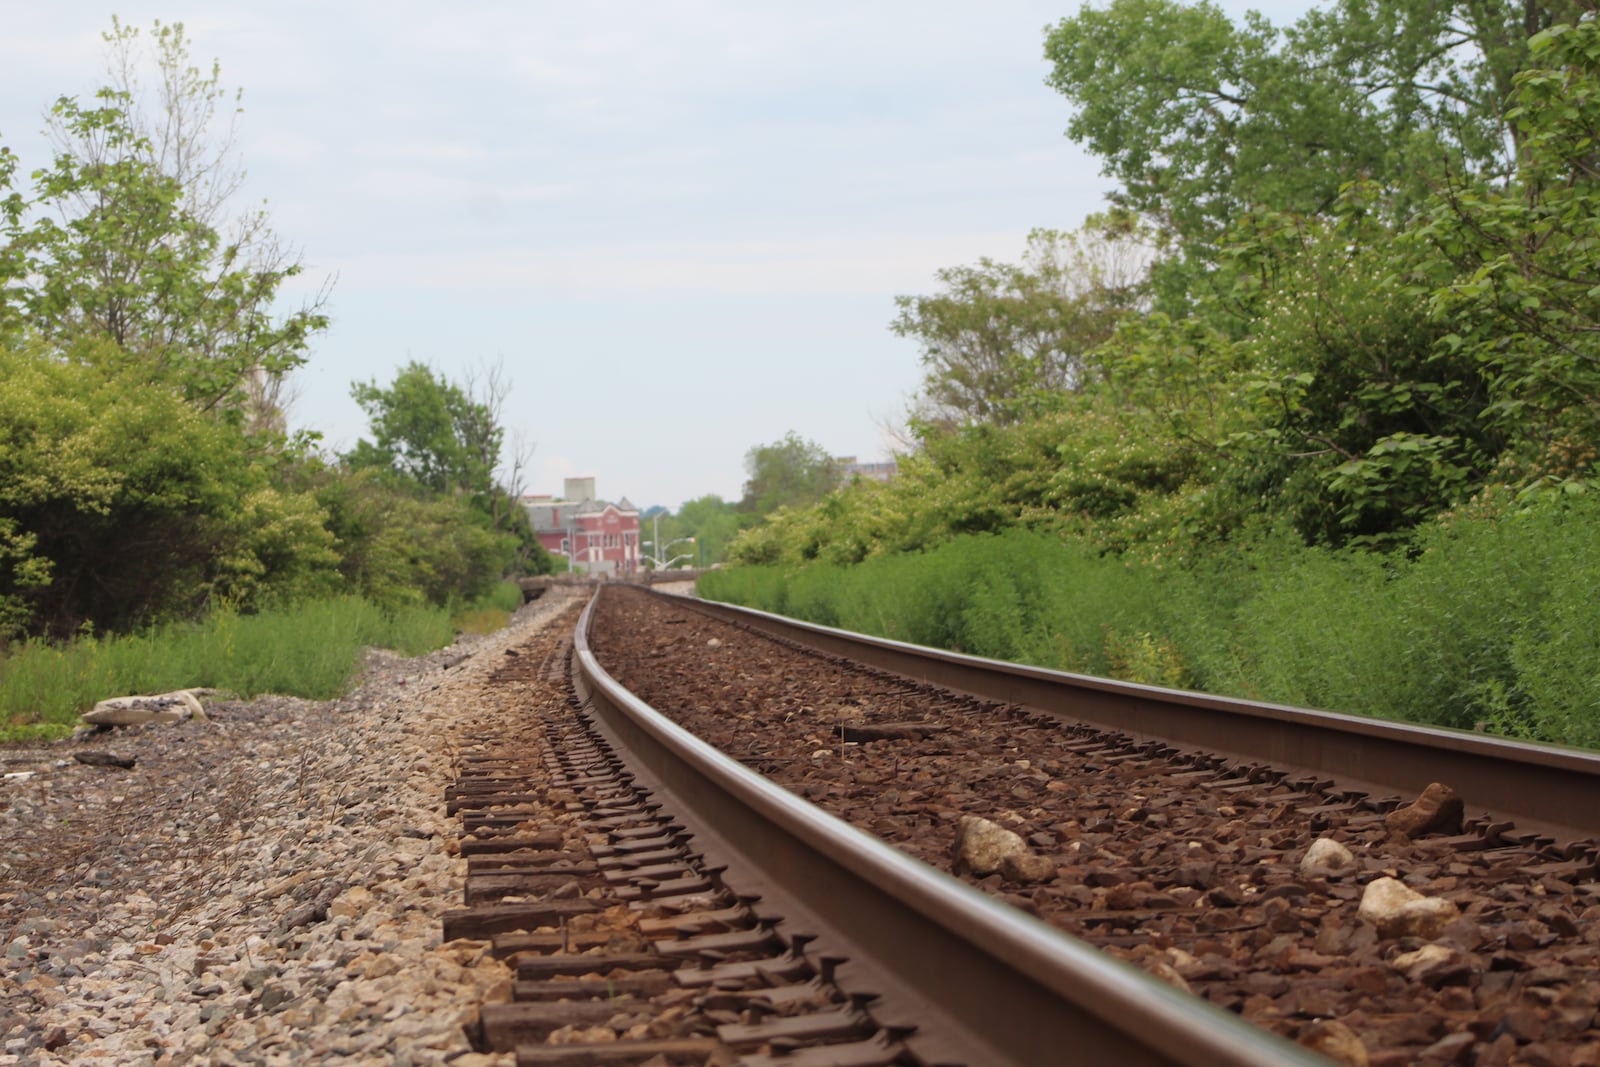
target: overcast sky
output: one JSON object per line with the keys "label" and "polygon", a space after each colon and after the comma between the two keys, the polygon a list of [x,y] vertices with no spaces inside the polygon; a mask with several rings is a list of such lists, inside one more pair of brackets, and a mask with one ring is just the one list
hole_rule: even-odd
{"label": "overcast sky", "polygon": [[[563,476],[595,475],[601,496],[672,507],[702,495],[740,496],[745,452],[794,430],[835,454],[884,459],[891,447],[882,427],[898,423],[921,377],[916,345],[889,332],[896,295],[936,292],[935,270],[987,257],[1017,259],[1032,227],[1073,228],[1104,203],[1098,165],[1063,136],[1069,105],[1044,85],[1043,30],[1079,5],[1028,0],[605,3],[203,2],[96,4],[62,0],[8,6],[0,42],[0,137],[30,170],[46,163],[42,113],[59,94],[90,94],[102,82],[112,10],[130,25],[183,21],[199,61],[220,60],[224,83],[245,90],[237,137],[250,200],[265,200],[278,234],[302,250],[308,286],[333,278],[331,330],[316,339],[290,419],[344,450],[366,431],[365,417],[348,395],[353,380],[388,382],[407,360],[426,361],[455,379],[500,360],[513,384],[505,423],[534,447],[527,490],[559,493]],[[1306,4],[1259,5],[1275,19]]]}

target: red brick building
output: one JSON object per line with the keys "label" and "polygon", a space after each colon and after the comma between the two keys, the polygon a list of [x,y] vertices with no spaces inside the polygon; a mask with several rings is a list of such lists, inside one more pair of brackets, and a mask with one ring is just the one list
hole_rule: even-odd
{"label": "red brick building", "polygon": [[568,569],[596,574],[621,576],[635,574],[640,568],[640,518],[638,510],[625,497],[615,503],[598,499],[595,494],[595,478],[566,478],[562,498],[554,498],[548,495],[526,495],[521,498],[534,529],[545,549],[568,563]]}

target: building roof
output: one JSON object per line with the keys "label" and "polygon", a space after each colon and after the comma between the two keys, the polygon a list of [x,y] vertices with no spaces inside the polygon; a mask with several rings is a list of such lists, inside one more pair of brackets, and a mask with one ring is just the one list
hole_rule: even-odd
{"label": "building roof", "polygon": [[568,519],[599,515],[612,508],[623,514],[638,515],[637,508],[624,497],[617,503],[592,498],[576,501],[553,499],[547,496],[530,498],[524,497],[523,502],[535,532],[551,532],[564,529],[571,525],[570,521],[547,521],[565,510]]}
{"label": "building roof", "polygon": [[637,514],[637,510],[625,498],[618,503],[614,503],[599,499],[590,498],[578,503],[576,507],[576,513],[580,515],[590,515],[602,513],[607,509],[613,508],[620,512],[629,512]]}

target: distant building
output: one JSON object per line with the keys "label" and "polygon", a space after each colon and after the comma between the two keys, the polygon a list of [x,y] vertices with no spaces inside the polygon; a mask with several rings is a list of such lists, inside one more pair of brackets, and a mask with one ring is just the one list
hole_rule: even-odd
{"label": "distant building", "polygon": [[859,462],[855,456],[846,456],[833,459],[841,481],[846,483],[857,477],[883,482],[891,481],[898,473],[897,463],[893,460],[873,462]]}
{"label": "distant building", "polygon": [[555,556],[567,560],[571,570],[611,576],[630,575],[639,571],[640,547],[640,512],[624,497],[614,504],[597,498],[594,477],[565,478],[563,496],[528,494],[521,498],[533,528],[544,548]]}

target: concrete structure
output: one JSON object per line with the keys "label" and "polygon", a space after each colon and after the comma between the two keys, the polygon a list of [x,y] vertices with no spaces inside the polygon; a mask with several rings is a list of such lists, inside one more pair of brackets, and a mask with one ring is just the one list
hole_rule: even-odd
{"label": "concrete structure", "polygon": [[521,498],[535,532],[546,550],[567,561],[571,570],[610,576],[630,575],[638,572],[640,552],[640,513],[625,497],[614,504],[597,498],[595,477],[566,478],[562,497],[528,494]]}
{"label": "concrete structure", "polygon": [[842,482],[847,483],[857,477],[883,482],[888,482],[898,474],[897,462],[893,460],[870,462],[859,462],[855,456],[834,457],[834,461]]}

